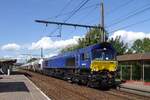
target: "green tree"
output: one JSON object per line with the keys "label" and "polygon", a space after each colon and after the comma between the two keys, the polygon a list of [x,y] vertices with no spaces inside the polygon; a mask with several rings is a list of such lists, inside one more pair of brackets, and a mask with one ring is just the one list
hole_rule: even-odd
{"label": "green tree", "polygon": [[127,43],[125,43],[121,40],[121,36],[117,36],[114,40],[114,38],[111,38],[109,41],[117,51],[117,55],[120,55],[125,54],[128,48],[128,47]]}
{"label": "green tree", "polygon": [[130,48],[132,48],[134,52],[138,53],[142,53],[143,52],[143,48],[142,43],[143,45],[142,40],[138,39],[132,44],[134,45]]}
{"label": "green tree", "polygon": [[[100,43],[101,39],[101,35],[103,31],[101,30],[99,29],[94,29],[90,30],[89,32],[87,32],[85,37],[84,38],[80,38],[78,41],[78,44],[77,45],[65,47],[65,48],[61,50],[61,53],[68,51],[71,51],[85,47],[93,44]],[[105,31],[104,30],[105,34],[107,34],[107,31]]]}
{"label": "green tree", "polygon": [[148,52],[150,52],[150,38],[144,38],[143,41],[143,48],[145,53]]}
{"label": "green tree", "polygon": [[140,40],[142,39],[138,39],[134,42],[132,47],[130,48],[134,51],[136,52],[134,53],[143,53],[150,52],[150,38],[143,38],[145,39]]}
{"label": "green tree", "polygon": [[88,45],[95,44],[100,42],[101,38],[102,31],[101,31],[98,29],[95,29],[91,30],[87,33],[85,37],[87,44]]}
{"label": "green tree", "polygon": [[128,48],[125,54],[132,54],[133,53],[133,49],[129,48]]}

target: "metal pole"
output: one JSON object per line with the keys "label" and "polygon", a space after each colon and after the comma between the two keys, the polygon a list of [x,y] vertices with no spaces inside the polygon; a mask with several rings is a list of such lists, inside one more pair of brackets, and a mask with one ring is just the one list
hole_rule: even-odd
{"label": "metal pole", "polygon": [[10,73],[10,65],[8,65],[7,74],[9,77]]}
{"label": "metal pole", "polygon": [[101,3],[101,24],[102,26],[100,27],[104,28],[104,0],[102,0]]}
{"label": "metal pole", "polygon": [[[99,30],[101,31],[102,31],[102,35],[100,35],[101,37],[101,41],[104,42],[105,42],[105,38],[104,25],[104,0],[101,0],[101,6],[100,4],[101,8],[100,6],[101,16],[101,27],[103,27]],[[101,29],[102,29],[102,30],[101,30]]]}
{"label": "metal pole", "polygon": [[130,66],[130,80],[132,80],[132,63]]}
{"label": "metal pole", "polygon": [[144,68],[145,70],[144,65],[144,60],[143,63],[143,83],[144,81],[144,75],[145,73]]}
{"label": "metal pole", "polygon": [[121,81],[122,79],[122,65],[121,68],[120,75]]}
{"label": "metal pole", "polygon": [[43,48],[41,48],[41,58],[43,58]]}

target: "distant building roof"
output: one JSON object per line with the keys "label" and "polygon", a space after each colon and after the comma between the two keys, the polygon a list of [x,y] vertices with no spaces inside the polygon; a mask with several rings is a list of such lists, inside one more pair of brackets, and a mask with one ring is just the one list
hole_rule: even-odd
{"label": "distant building roof", "polygon": [[6,64],[10,63],[8,64],[13,63],[11,64],[16,63],[17,60],[15,59],[0,59],[0,63],[6,63]]}
{"label": "distant building roof", "polygon": [[120,61],[134,61],[145,60],[149,60],[150,62],[150,53],[144,53],[146,54],[139,53],[141,54],[133,54],[121,55],[117,56],[117,60]]}

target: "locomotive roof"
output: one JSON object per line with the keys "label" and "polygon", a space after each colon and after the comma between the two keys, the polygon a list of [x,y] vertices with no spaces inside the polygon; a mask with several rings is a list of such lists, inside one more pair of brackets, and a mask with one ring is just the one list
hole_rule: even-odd
{"label": "locomotive roof", "polygon": [[104,43],[100,44],[96,44],[92,45],[79,49],[76,50],[63,53],[56,56],[51,57],[47,60],[59,58],[64,57],[62,58],[72,57],[76,56],[77,53],[80,53],[89,52],[94,49],[97,49],[104,46],[104,47],[108,46],[107,47],[112,49],[113,50],[114,50],[111,44],[109,43]]}

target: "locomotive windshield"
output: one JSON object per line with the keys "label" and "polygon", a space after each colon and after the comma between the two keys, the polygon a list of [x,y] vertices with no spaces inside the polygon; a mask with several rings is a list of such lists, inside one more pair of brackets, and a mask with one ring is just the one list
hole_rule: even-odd
{"label": "locomotive windshield", "polygon": [[111,51],[111,50],[104,48],[102,49],[97,49],[93,51],[93,59],[102,60],[114,60],[115,59],[115,55],[114,52]]}

